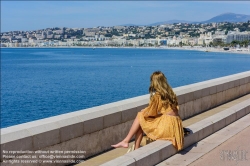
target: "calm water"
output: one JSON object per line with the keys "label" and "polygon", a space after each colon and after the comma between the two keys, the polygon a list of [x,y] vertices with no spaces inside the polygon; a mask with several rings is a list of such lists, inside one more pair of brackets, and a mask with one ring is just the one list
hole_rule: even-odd
{"label": "calm water", "polygon": [[153,49],[104,49],[76,49],[72,48],[58,49],[1,49],[1,128],[43,118],[57,115],[104,104],[145,94],[148,94],[149,78],[151,73],[157,70],[163,71],[167,77],[170,84],[174,87],[185,85],[250,70],[250,56],[247,55],[191,51]]}

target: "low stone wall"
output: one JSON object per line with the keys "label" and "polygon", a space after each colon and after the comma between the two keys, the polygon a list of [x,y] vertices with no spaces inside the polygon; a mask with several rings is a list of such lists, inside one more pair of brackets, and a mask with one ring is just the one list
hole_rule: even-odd
{"label": "low stone wall", "polygon": [[[60,151],[79,150],[86,151],[85,157],[89,157],[105,151],[111,148],[110,145],[115,143],[123,139],[129,130],[134,119],[139,111],[147,106],[149,101],[149,94],[137,97],[128,99],[87,109],[48,118],[30,122],[1,129],[1,154],[3,149],[7,151],[14,150],[28,150],[32,151],[43,150],[62,150]],[[180,107],[180,115],[182,119],[186,119],[190,117],[229,101],[244,95],[250,93],[250,71],[241,73],[189,85],[180,87],[174,89],[177,95]]]}
{"label": "low stone wall", "polygon": [[[238,133],[240,129],[243,129],[249,126],[249,118],[245,118],[250,112],[250,99],[247,99],[229,108],[226,108],[222,111],[200,121],[188,126],[189,129],[192,130],[192,134],[190,134],[184,138],[184,148],[189,148],[189,146],[194,144],[212,134],[232,123],[240,119],[243,122],[240,127],[236,125],[232,131],[228,131],[221,135],[221,140],[227,140],[231,133]],[[177,151],[174,147],[171,142],[162,140],[157,140],[153,142],[136,150],[100,165],[101,166],[150,166],[155,165],[163,161],[168,158],[177,153]],[[208,146],[216,146],[216,144],[211,144]],[[183,155],[184,159],[186,157]],[[174,163],[170,165],[175,165]]]}
{"label": "low stone wall", "polygon": [[176,88],[173,90],[176,92],[178,100],[180,107],[180,115],[182,119],[186,119],[200,113],[232,100],[247,94],[250,93],[250,71],[242,73],[219,78],[210,80],[189,85]]}

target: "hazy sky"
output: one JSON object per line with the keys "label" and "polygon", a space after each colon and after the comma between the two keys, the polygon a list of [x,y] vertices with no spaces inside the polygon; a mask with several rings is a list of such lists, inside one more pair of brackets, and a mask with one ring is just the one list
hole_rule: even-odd
{"label": "hazy sky", "polygon": [[130,24],[145,25],[158,22],[176,19],[180,20],[195,21],[205,21],[217,15],[230,12],[240,14],[245,14],[250,15],[250,2],[244,1],[220,1],[222,2],[214,1],[209,2],[195,1],[147,1],[92,1],[52,1],[54,2],[46,1],[1,1],[1,31],[4,32],[14,30],[33,30],[54,27],[62,27],[79,28],[101,26],[110,26],[126,24]]}

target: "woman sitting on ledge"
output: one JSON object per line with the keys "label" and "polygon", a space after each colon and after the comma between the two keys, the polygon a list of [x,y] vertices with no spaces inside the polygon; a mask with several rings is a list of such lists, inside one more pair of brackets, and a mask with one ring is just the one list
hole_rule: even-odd
{"label": "woman sitting on ledge", "polygon": [[116,148],[120,147],[127,148],[132,137],[135,135],[135,149],[139,149],[143,135],[143,131],[150,139],[155,140],[159,139],[162,140],[167,140],[171,141],[173,145],[177,150],[181,150],[183,148],[184,138],[184,134],[183,130],[182,121],[178,113],[179,108],[178,105],[177,97],[168,83],[166,78],[162,72],[156,71],[151,75],[150,80],[150,85],[149,89],[150,95],[150,99],[149,106],[144,109],[138,113],[128,134],[122,141],[115,145],[110,145]]}

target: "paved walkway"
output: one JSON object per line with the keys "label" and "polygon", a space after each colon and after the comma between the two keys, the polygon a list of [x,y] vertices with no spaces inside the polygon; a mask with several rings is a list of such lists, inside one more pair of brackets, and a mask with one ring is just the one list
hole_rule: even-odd
{"label": "paved walkway", "polygon": [[237,166],[235,165],[244,166],[249,166],[250,156],[250,144],[249,140],[250,136],[250,114],[247,115],[232,123],[220,130],[207,137],[196,143],[186,148],[174,155],[158,164],[156,166],[187,166],[185,165],[194,166]]}
{"label": "paved walkway", "polygon": [[247,127],[247,128],[237,134],[220,145],[200,158],[189,165],[190,166],[249,166],[250,164],[250,127]]}

